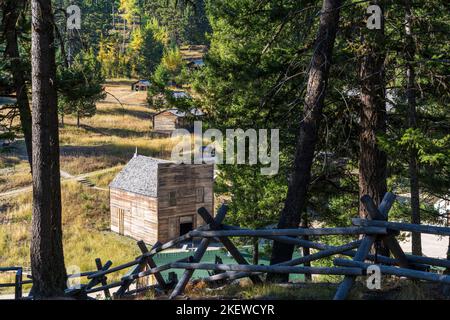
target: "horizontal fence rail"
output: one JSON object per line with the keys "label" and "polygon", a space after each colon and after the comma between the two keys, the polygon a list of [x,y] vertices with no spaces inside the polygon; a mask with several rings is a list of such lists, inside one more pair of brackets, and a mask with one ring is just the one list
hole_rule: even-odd
{"label": "horizontal fence rail", "polygon": [[252,237],[277,236],[303,236],[338,235],[347,235],[370,234],[386,234],[387,232],[386,228],[378,227],[348,227],[344,228],[332,228],[310,229],[305,228],[303,229],[282,229],[260,230],[251,230],[247,229],[235,230],[202,231],[191,231],[190,234],[193,237]]}
{"label": "horizontal fence rail", "polygon": [[[103,264],[99,258],[95,260],[96,270],[89,271],[68,275],[68,279],[83,278],[86,283],[66,289],[66,296],[78,299],[91,299],[89,295],[102,292],[106,299],[118,299],[150,290],[163,294],[168,294],[172,300],[183,294],[186,286],[190,282],[204,281],[210,283],[222,281],[228,282],[247,277],[256,284],[263,282],[261,276],[268,273],[289,274],[319,274],[344,276],[334,296],[335,300],[346,299],[357,277],[365,275],[368,267],[375,263],[383,274],[446,284],[450,284],[450,275],[442,275],[432,271],[431,267],[450,268],[450,260],[404,254],[396,238],[402,232],[416,232],[450,237],[450,228],[387,221],[389,211],[395,199],[395,195],[387,192],[378,207],[369,196],[362,196],[361,201],[368,213],[367,219],[355,218],[351,227],[279,229],[247,229],[223,224],[227,211],[227,205],[222,205],[214,218],[205,208],[199,208],[198,213],[206,224],[164,244],[156,243],[149,249],[142,240],[137,243],[142,254],[133,260],[116,266],[110,260]],[[272,265],[250,265],[231,240],[234,237],[255,237],[290,244],[298,247],[316,249],[314,253],[287,261]],[[190,256],[157,266],[153,258],[157,254],[178,246],[194,239],[201,241]],[[213,263],[201,263],[202,258],[213,241],[220,241],[237,263],[235,264]],[[0,272],[13,272],[15,276],[15,283],[0,284],[0,287],[15,287],[15,299],[22,299],[22,285],[32,283],[32,276],[28,275],[31,280],[23,280],[23,267],[0,267]],[[306,240],[300,237],[308,236],[315,238],[337,235],[359,237],[361,238],[339,246],[328,245],[318,241]],[[372,253],[373,245],[380,241],[392,252],[392,257]],[[317,260],[334,257],[332,267],[317,267],[304,265]],[[180,279],[173,273],[167,281],[160,272],[177,269],[185,270]],[[192,280],[194,270],[205,270],[211,273],[208,277]],[[157,284],[147,285],[139,285],[139,280],[149,276],[153,276]],[[108,276],[114,273],[127,271],[118,281],[108,282]]]}

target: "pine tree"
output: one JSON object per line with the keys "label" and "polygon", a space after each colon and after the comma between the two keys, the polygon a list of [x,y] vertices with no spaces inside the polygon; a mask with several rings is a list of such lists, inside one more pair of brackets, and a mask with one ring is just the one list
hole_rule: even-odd
{"label": "pine tree", "polygon": [[96,102],[105,98],[105,94],[103,86],[104,79],[100,71],[101,67],[95,58],[93,51],[79,53],[72,65],[68,68],[61,68],[58,73],[58,91],[60,95],[59,106],[59,112],[63,124],[64,115],[71,114],[75,116],[77,120],[77,125],[79,128],[81,118],[91,117],[95,115],[96,111]]}
{"label": "pine tree", "polygon": [[33,170],[33,195],[31,253],[31,265],[33,277],[33,286],[31,291],[34,298],[42,298],[62,296],[66,287],[66,272],[64,262],[62,239],[61,200],[58,121],[57,110],[56,73],[54,35],[54,27],[51,0],[32,0],[31,4],[32,14],[32,82],[33,94],[32,98]]}
{"label": "pine tree", "polygon": [[26,79],[23,60],[19,52],[18,34],[19,32],[17,26],[20,15],[25,6],[25,0],[13,1],[9,0],[0,4],[0,7],[3,12],[3,17],[2,21],[6,43],[6,47],[4,53],[5,57],[8,62],[8,69],[12,75],[15,90],[17,99],[17,103],[22,131],[24,135],[28,158],[31,168],[32,166],[32,142],[31,113],[28,98],[28,87],[26,83]]}

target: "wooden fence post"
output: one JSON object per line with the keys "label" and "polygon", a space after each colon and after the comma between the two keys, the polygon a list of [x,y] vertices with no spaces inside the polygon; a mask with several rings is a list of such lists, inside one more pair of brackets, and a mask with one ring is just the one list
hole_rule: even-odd
{"label": "wooden fence post", "polygon": [[[361,199],[361,201],[364,205],[370,216],[373,220],[382,220],[387,219],[389,211],[392,205],[395,200],[395,195],[389,192],[384,195],[383,199],[378,208],[375,205],[373,201],[370,196],[364,195]],[[366,235],[363,239],[363,241],[358,249],[356,254],[353,260],[357,262],[364,262],[366,259],[377,237],[373,236]],[[341,300],[346,299],[354,283],[356,276],[346,276],[339,286],[337,291],[334,297],[334,300]],[[389,241],[388,244],[392,244],[392,241]],[[390,234],[388,237],[394,235]]]}
{"label": "wooden fence post", "polygon": [[[82,287],[85,291],[95,286],[100,283],[104,280],[104,275],[97,277],[91,279],[87,285]],[[101,268],[99,271],[105,271],[109,269],[111,267],[112,263],[109,259]],[[96,262],[97,264],[97,261]]]}
{"label": "wooden fence post", "polygon": [[[165,281],[160,272],[155,272],[154,275],[156,280],[161,288],[162,289],[166,288],[167,286],[166,282]],[[145,259],[145,260],[150,269],[156,268],[157,266],[152,257],[148,255]],[[143,255],[149,252],[146,245],[145,245],[144,241],[141,240],[137,242],[137,243]],[[156,248],[161,245],[160,243],[156,243],[152,248]]]}
{"label": "wooden fence post", "polygon": [[[100,258],[96,258],[95,261],[98,272],[102,270],[102,263]],[[106,299],[110,299],[111,297],[111,293],[110,295],[109,289],[105,288],[104,290],[104,294]],[[105,276],[103,276],[101,280],[101,284],[104,286],[108,285],[107,284],[107,277]]]}
{"label": "wooden fence post", "polygon": [[[134,280],[135,279],[125,279],[127,280],[122,280],[122,283],[118,290],[114,293],[114,298],[119,298],[128,290],[130,285],[131,285]],[[145,263],[142,262],[132,268],[129,273],[130,276],[136,275],[140,273]]]}
{"label": "wooden fence post", "polygon": [[[388,216],[388,212],[392,206],[393,202],[395,201],[395,197],[392,193],[388,192],[384,197],[378,208],[376,208],[375,204],[370,196],[366,195],[361,198],[361,202],[362,201],[369,215],[372,220],[376,220],[387,221]],[[380,237],[385,246],[390,250],[396,259],[398,259],[398,262],[401,267],[407,268],[409,265],[407,258],[395,237],[395,234],[392,232],[388,232],[388,235]]]}
{"label": "wooden fence post", "polygon": [[15,299],[19,299],[22,298],[22,283],[23,277],[22,272],[22,268],[18,268],[16,272],[15,279]]}
{"label": "wooden fence post", "polygon": [[[185,270],[181,278],[172,292],[169,299],[173,299],[179,295],[182,294],[194,271],[195,270]],[[196,262],[194,263],[200,262],[201,259],[209,246],[210,240],[209,238],[203,238],[200,244],[197,248],[191,262]],[[220,225],[224,219],[226,214],[227,208],[225,205],[223,205],[214,219],[211,223],[211,227],[216,227]]]}
{"label": "wooden fence post", "polygon": [[[247,265],[249,264],[229,238],[225,237],[218,237],[218,238],[233,257],[238,264],[243,264]],[[220,227],[215,221],[209,212],[203,207],[198,210],[198,212],[201,216],[205,222],[209,223],[212,227],[212,228],[216,229]],[[222,205],[217,216],[221,219],[221,215],[225,216],[228,209],[226,205]],[[256,275],[249,275],[249,279],[250,278],[254,284],[259,284],[263,281]]]}
{"label": "wooden fence post", "polygon": [[[375,241],[375,236],[365,236],[353,259],[355,261],[364,261],[369,253]],[[340,284],[336,293],[335,292],[334,300],[342,300],[346,299],[353,285],[355,280],[355,276],[345,276],[344,280]]]}

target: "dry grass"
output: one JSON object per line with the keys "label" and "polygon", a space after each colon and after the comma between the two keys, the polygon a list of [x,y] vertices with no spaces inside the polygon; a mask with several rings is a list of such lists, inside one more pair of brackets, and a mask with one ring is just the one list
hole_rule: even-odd
{"label": "dry grass", "polygon": [[188,297],[195,299],[268,299],[293,300],[325,300],[332,299],[336,288],[336,283],[301,283],[286,285],[271,284],[267,283],[260,285],[253,285],[250,280],[245,279],[236,284],[231,284],[215,289],[210,289],[204,282],[198,282],[195,286],[189,285],[185,292]]}
{"label": "dry grass", "polygon": [[106,188],[110,185],[109,184],[113,179],[119,172],[123,167],[121,166],[117,166],[117,167],[110,171],[103,173],[99,174],[89,178],[89,180],[93,182],[97,187]]}
{"label": "dry grass", "polygon": [[29,185],[31,181],[30,167],[28,162],[22,157],[19,155],[27,153],[23,141],[15,141],[10,147],[6,148],[0,147],[0,193],[13,189],[23,187]]}
{"label": "dry grass", "polygon": [[[95,269],[95,258],[99,257],[105,262],[110,259],[115,265],[132,260],[140,253],[134,240],[117,235],[109,231],[109,198],[107,192],[87,188],[76,182],[64,182],[62,186],[63,222],[63,242],[66,267],[76,266],[83,271]],[[10,203],[11,207],[1,214],[7,217],[6,223],[0,224],[0,266],[20,266],[29,267],[29,252],[31,229],[31,193],[18,197]],[[114,174],[108,173],[98,179],[107,185]],[[114,274],[109,277],[112,281],[119,279],[120,274]]]}
{"label": "dry grass", "polygon": [[82,119],[80,128],[76,126],[76,119],[72,117],[67,117],[65,126],[60,129],[61,155],[61,165],[64,170],[74,174],[85,173],[125,163],[130,159],[137,147],[139,154],[167,158],[174,142],[170,139],[153,139],[149,137],[152,110],[145,106],[146,92],[134,92],[130,90],[130,83],[108,83],[105,90],[110,92],[119,99],[124,105],[116,104],[114,98],[108,96],[105,101],[97,105],[97,114],[91,118]]}
{"label": "dry grass", "polygon": [[21,160],[15,153],[11,152],[1,152],[0,155],[0,170],[2,169],[14,167],[20,164],[21,164],[22,161]]}
{"label": "dry grass", "polygon": [[[98,104],[98,112],[94,117],[82,120],[80,129],[76,125],[76,118],[66,116],[64,128],[60,128],[61,160],[61,169],[75,175],[124,164],[131,158],[137,146],[139,154],[163,157],[168,157],[174,142],[170,139],[151,139],[149,135],[151,110],[140,104],[145,103],[146,92],[132,92],[129,86],[131,82],[109,83],[106,89],[126,104],[113,104],[114,99],[108,97],[105,102]],[[76,182],[66,182],[62,184],[63,230],[63,241],[66,267],[77,265],[82,271],[95,269],[95,258],[99,257],[105,262],[109,259],[116,265],[133,259],[140,253],[134,240],[109,232],[109,197],[106,191],[90,189]],[[29,251],[31,228],[31,192],[11,199],[0,199],[0,266],[20,266],[29,267]],[[27,162],[18,156],[23,153],[23,142],[20,142],[14,152],[0,157],[0,192],[17,188],[32,183]],[[89,178],[98,186],[105,189],[120,169],[120,166],[112,171]],[[110,275],[109,280],[117,280],[121,274]]]}
{"label": "dry grass", "polygon": [[[332,300],[340,282],[321,282],[303,283],[285,284],[281,285],[277,284],[270,284],[254,285],[248,280],[242,280],[238,283],[228,285],[215,289],[210,289],[204,282],[200,282],[194,286],[189,284],[186,290],[186,295],[193,299],[269,299],[292,300]],[[408,280],[391,277],[383,277],[382,290],[370,290],[366,288],[362,282],[357,282],[349,296],[349,300],[450,300],[450,295],[444,293],[446,289],[443,285]]]}
{"label": "dry grass", "polygon": [[[61,168],[66,171],[72,174],[78,174],[85,173],[107,168],[125,163],[129,161],[137,148],[139,154],[144,155],[162,158],[166,158],[170,157],[170,151],[174,143],[171,139],[152,139],[145,137],[133,137],[123,138],[107,136],[99,136],[95,137],[89,136],[82,136],[77,138],[75,136],[73,142],[77,141],[78,145],[66,145],[61,147]],[[66,140],[67,134],[64,138]]]}
{"label": "dry grass", "polygon": [[[81,119],[81,126],[77,128],[75,117],[65,116],[65,126],[60,128],[61,162],[61,169],[74,175],[91,172],[119,165],[123,165],[130,159],[137,148],[139,153],[145,155],[166,158],[170,156],[170,151],[174,143],[171,139],[153,139],[149,137],[152,110],[146,106],[146,92],[139,92],[131,91],[130,87],[132,81],[111,81],[106,84],[105,89],[121,101],[122,106],[110,95],[97,105],[97,113],[91,118]],[[14,148],[7,154],[0,154],[0,193],[28,185],[32,182],[26,160],[22,160],[25,152],[23,141],[15,143]],[[23,155],[21,160],[18,156]]]}
{"label": "dry grass", "polygon": [[0,177],[0,193],[3,192],[22,187],[24,187],[31,184],[31,178],[30,167],[28,162],[23,162],[16,166],[6,169],[2,169]]}

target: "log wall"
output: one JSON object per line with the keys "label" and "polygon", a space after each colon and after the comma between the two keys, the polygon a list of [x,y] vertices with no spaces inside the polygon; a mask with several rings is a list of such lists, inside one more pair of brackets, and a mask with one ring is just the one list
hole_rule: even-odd
{"label": "log wall", "polygon": [[193,128],[193,122],[185,117],[178,117],[169,111],[165,111],[160,113],[153,116],[153,131],[157,131],[164,132],[171,131],[182,128],[190,130],[194,129]]}
{"label": "log wall", "polygon": [[120,234],[119,217],[120,210],[123,210],[124,218],[123,235],[131,237],[137,240],[143,240],[147,243],[153,244],[157,241],[158,237],[157,199],[132,193],[117,189],[111,188],[110,191],[110,203],[111,225],[111,230]]}
{"label": "log wall", "polygon": [[[197,214],[197,210],[201,207],[205,207],[209,212],[213,212],[213,165],[160,164],[158,178],[158,197],[159,219],[159,230],[158,235],[160,242],[165,242],[178,237],[180,234],[180,218],[187,217],[191,217],[195,228],[203,224],[202,220]],[[176,205],[170,203],[170,192],[175,192]],[[203,197],[201,197],[198,191],[203,189]]]}
{"label": "log wall", "polygon": [[172,131],[176,129],[177,127],[177,119],[178,117],[168,111],[166,111],[161,113],[157,114],[153,117],[153,130],[160,131]]}
{"label": "log wall", "polygon": [[[205,222],[197,215],[197,210],[201,207],[205,207],[209,212],[213,212],[213,174],[214,166],[205,164],[199,165],[189,165],[168,163],[158,165],[158,194],[157,199],[113,188],[110,189],[110,200],[111,230],[120,234],[131,237],[137,240],[143,240],[147,243],[152,244],[158,242],[167,242],[180,236],[180,223],[192,221],[194,230]],[[123,214],[123,227],[119,225]],[[170,199],[170,193],[176,201]]]}

